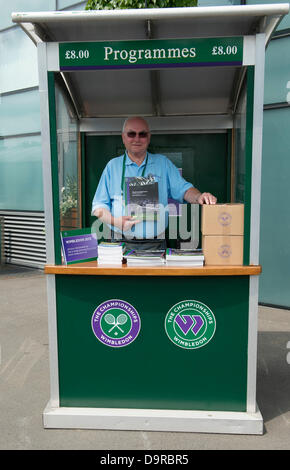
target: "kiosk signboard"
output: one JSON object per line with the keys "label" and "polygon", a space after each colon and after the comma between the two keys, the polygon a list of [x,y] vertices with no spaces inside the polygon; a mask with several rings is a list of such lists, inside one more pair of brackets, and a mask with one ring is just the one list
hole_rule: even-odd
{"label": "kiosk signboard", "polygon": [[78,230],[65,231],[61,233],[61,239],[63,255],[65,264],[72,264],[79,263],[85,261],[89,261],[96,260],[98,256],[98,244],[97,237],[95,233],[91,233],[91,229],[80,229]]}
{"label": "kiosk signboard", "polygon": [[178,39],[150,40],[122,41],[90,42],[81,42],[59,43],[59,56],[60,70],[70,70],[111,69],[157,68],[229,65],[242,65],[243,55],[243,37],[221,37],[217,38],[200,38]]}

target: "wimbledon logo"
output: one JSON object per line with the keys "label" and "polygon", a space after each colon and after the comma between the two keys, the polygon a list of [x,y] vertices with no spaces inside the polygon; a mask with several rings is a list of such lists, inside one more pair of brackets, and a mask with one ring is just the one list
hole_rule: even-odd
{"label": "wimbledon logo", "polygon": [[139,315],[135,308],[130,304],[122,300],[117,299],[113,299],[104,302],[96,308],[93,314],[91,323],[93,332],[99,341],[108,346],[117,348],[127,346],[135,340],[140,332],[141,322]]}
{"label": "wimbledon logo", "polygon": [[216,328],[216,321],[213,312],[204,304],[195,300],[184,300],[174,305],[167,314],[165,320],[165,330],[170,340],[176,345],[185,349],[196,349],[205,346],[214,336]]}

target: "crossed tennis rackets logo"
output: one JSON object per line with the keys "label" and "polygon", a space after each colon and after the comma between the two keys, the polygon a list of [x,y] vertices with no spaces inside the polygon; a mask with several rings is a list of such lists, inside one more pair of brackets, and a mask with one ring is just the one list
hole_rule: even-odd
{"label": "crossed tennis rackets logo", "polygon": [[106,313],[104,317],[105,322],[109,325],[114,325],[108,331],[108,333],[110,333],[116,328],[122,332],[123,334],[124,332],[124,331],[120,326],[125,325],[123,324],[127,323],[128,318],[126,314],[119,314],[116,319],[115,316],[113,314],[109,313]]}
{"label": "crossed tennis rackets logo", "polygon": [[129,303],[120,299],[111,299],[101,303],[95,310],[92,317],[91,323],[93,331],[98,340],[107,346],[119,348],[120,347],[126,346],[134,341],[137,337],[140,331],[141,325],[140,317],[136,309]]}

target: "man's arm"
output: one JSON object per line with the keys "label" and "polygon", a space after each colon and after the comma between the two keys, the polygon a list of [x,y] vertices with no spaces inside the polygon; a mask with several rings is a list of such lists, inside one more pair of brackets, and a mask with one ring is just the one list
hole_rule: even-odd
{"label": "man's arm", "polygon": [[108,209],[102,208],[96,208],[93,213],[98,219],[107,224],[118,228],[122,231],[125,232],[131,229],[134,224],[141,222],[138,220],[134,219],[130,216],[126,216],[114,217]]}
{"label": "man's arm", "polygon": [[[93,201],[92,206],[93,206],[92,215],[96,216],[100,221],[108,225],[114,226],[124,232],[131,229],[132,226],[140,221],[133,219],[129,216],[114,217],[111,212],[110,213],[111,208],[110,182],[116,180],[116,173],[118,176],[118,171],[114,171],[114,166],[120,163],[118,158],[116,159],[112,159],[106,166],[103,172],[98,185]],[[113,183],[113,188],[111,191],[116,191],[116,188]],[[103,207],[98,207],[99,204]],[[118,185],[120,182],[118,178]]]}
{"label": "man's arm", "polygon": [[194,187],[183,178],[180,174],[176,166],[168,159],[166,159],[167,167],[167,177],[169,178],[170,186],[171,198],[178,200],[183,199],[187,202],[193,204],[214,204],[218,201],[216,197],[210,193],[205,192],[201,193],[198,189]]}
{"label": "man's arm", "polygon": [[207,193],[207,192],[202,193],[196,188],[191,187],[187,190],[184,195],[184,201],[185,199],[188,203],[195,204],[216,204],[217,200],[217,198],[213,195],[211,193]]}

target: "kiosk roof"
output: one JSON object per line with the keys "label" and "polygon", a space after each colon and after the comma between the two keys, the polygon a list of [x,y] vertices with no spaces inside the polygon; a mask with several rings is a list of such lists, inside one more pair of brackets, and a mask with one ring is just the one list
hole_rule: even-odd
{"label": "kiosk roof", "polygon": [[[35,43],[46,42],[118,41],[156,39],[194,38],[245,36],[264,32],[267,43],[283,16],[289,12],[289,4],[262,5],[234,6],[124,10],[36,12],[11,13],[13,21],[19,24]],[[208,67],[174,68],[166,70],[125,70],[113,74],[111,70],[102,70],[97,74],[87,70],[62,72],[66,85],[73,96],[77,113],[80,118],[109,117],[117,117],[138,114],[146,116],[166,116],[231,114],[235,102],[236,94],[241,78],[241,67],[228,66],[216,68],[209,72]]]}
{"label": "kiosk roof", "polygon": [[201,7],[125,10],[70,11],[40,12],[24,12],[12,13],[13,22],[20,23],[29,33],[29,29],[25,25],[29,24],[33,25],[35,36],[44,42],[57,41],[81,41],[125,39],[145,39],[147,33],[143,23],[149,20],[154,22],[154,37],[185,37],[189,34],[195,37],[207,37],[239,35],[246,35],[258,33],[265,33],[268,40],[272,32],[283,17],[289,10],[289,4],[279,4],[234,6]]}

